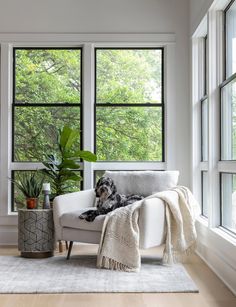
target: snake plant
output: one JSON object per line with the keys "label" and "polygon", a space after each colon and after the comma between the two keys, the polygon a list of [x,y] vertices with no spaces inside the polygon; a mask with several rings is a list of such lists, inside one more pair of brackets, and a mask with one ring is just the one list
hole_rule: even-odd
{"label": "snake plant", "polygon": [[38,198],[41,192],[44,179],[44,176],[42,179],[38,180],[36,177],[36,175],[37,171],[35,172],[31,172],[33,173],[22,174],[21,178],[17,180],[12,180],[18,189],[23,193],[26,198]]}

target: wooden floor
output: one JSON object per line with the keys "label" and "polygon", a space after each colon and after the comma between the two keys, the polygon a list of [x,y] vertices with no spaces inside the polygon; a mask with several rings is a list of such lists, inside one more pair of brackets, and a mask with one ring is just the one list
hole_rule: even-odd
{"label": "wooden floor", "polygon": [[[19,295],[13,294],[8,295],[4,294],[0,294],[0,307],[73,307],[71,306],[88,307],[92,306],[101,307],[139,307],[143,306],[148,307],[186,307],[236,307],[236,298],[211,270],[206,265],[198,256],[194,255],[185,262],[185,267],[197,285],[200,292],[191,294],[185,293],[177,293],[173,294],[169,293],[163,294],[152,294],[146,293],[128,294],[111,294],[107,293],[99,294],[31,294],[26,295],[24,294]],[[96,253],[97,246],[87,245],[78,245],[73,248],[72,253],[83,254],[91,254]],[[18,253],[17,249],[13,247],[0,247],[0,255],[17,255]],[[161,252],[156,249],[145,251],[151,254]]]}

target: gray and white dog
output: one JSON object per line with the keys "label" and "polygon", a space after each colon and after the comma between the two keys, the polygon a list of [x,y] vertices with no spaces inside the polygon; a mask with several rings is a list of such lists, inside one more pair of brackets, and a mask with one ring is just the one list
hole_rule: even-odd
{"label": "gray and white dog", "polygon": [[83,213],[79,216],[80,219],[84,219],[89,222],[91,222],[99,215],[103,215],[120,207],[123,207],[131,204],[139,200],[143,199],[143,196],[135,195],[127,195],[127,196],[117,193],[117,189],[112,179],[108,177],[101,177],[98,181],[95,188],[96,197],[100,198],[99,199],[97,205],[97,209],[89,210]]}

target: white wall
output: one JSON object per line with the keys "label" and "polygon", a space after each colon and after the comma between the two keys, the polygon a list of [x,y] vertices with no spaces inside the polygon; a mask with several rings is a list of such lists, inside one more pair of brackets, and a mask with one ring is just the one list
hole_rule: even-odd
{"label": "white wall", "polygon": [[[1,32],[143,32],[164,32],[175,31],[178,17],[178,12],[172,8],[173,1],[169,0],[98,0],[38,0],[9,0],[5,1],[1,0],[0,3],[5,3],[1,5],[0,16],[0,26]],[[181,0],[180,3],[184,3],[188,1]]]}
{"label": "white wall", "polygon": [[[190,122],[189,117],[190,111],[189,90],[190,85],[189,80],[189,0],[93,0],[42,0],[38,1],[34,0],[0,0],[0,33],[32,33],[36,32],[53,33],[162,33],[176,33],[176,67],[173,67],[174,75],[176,82],[176,93],[174,93],[176,101],[176,119],[177,125],[174,130],[174,140],[177,144],[176,149],[172,154],[175,158],[175,169],[180,169],[180,183],[189,186],[190,182]],[[0,242],[13,243],[6,240],[6,236],[0,234]]]}
{"label": "white wall", "polygon": [[203,18],[207,12],[207,11],[213,2],[213,0],[190,0],[190,34],[192,35],[195,31],[200,22]]}

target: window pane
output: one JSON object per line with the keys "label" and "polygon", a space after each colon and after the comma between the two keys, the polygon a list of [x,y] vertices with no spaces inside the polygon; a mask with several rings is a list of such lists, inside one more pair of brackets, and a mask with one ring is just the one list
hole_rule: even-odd
{"label": "window pane", "polygon": [[208,36],[206,36],[204,42],[204,91],[205,93],[203,94],[207,95],[208,91],[208,69],[209,65],[208,54]]}
{"label": "window pane", "polygon": [[233,3],[230,7],[226,12],[226,78],[227,78],[236,72],[236,2],[233,2]]}
{"label": "window pane", "polygon": [[162,103],[162,49],[96,49],[96,103]]}
{"label": "window pane", "polygon": [[222,88],[221,97],[221,160],[236,160],[236,80],[233,80]]}
{"label": "window pane", "polygon": [[236,174],[229,174],[223,173],[225,174],[221,174],[222,183],[221,190],[222,199],[221,200],[221,225],[228,229],[229,230],[236,233]]}
{"label": "window pane", "polygon": [[80,69],[81,57],[81,49],[15,49],[15,93],[14,102],[21,103],[80,103],[81,83],[81,73]]}
{"label": "window pane", "polygon": [[162,108],[158,107],[97,107],[96,120],[97,129],[96,136],[96,145],[98,158],[99,160],[136,161],[162,161]]}
{"label": "window pane", "polygon": [[202,143],[201,141],[202,147],[202,161],[207,161],[208,159],[208,101],[206,98],[203,102],[202,100],[201,118],[202,116],[201,123],[201,130]]}
{"label": "window pane", "polygon": [[[17,210],[22,208],[26,208],[26,201],[25,197],[21,191],[15,186],[17,185],[12,184],[13,192],[13,197],[12,201],[13,205],[13,211],[17,211]],[[22,176],[34,173],[34,171],[13,171],[12,174],[12,179],[17,180],[15,181],[21,180]],[[76,182],[68,181],[68,191],[70,192],[79,191],[81,188],[81,182]],[[49,179],[45,176],[39,171],[36,176],[37,179],[40,180],[44,177],[44,182],[48,182],[51,183],[51,195],[55,193],[51,179]],[[43,202],[43,197],[42,191],[39,198],[38,207],[38,208],[42,208]],[[77,171],[80,172],[80,176],[82,176],[82,172]]]}
{"label": "window pane", "polygon": [[202,215],[206,217],[208,217],[208,172],[204,171],[202,171]]}
{"label": "window pane", "polygon": [[[66,124],[73,128],[80,130],[80,107],[25,107],[21,106],[14,108],[14,161],[44,161],[46,154],[57,151],[57,135],[58,129],[63,127]],[[80,147],[80,139],[75,146]]]}

